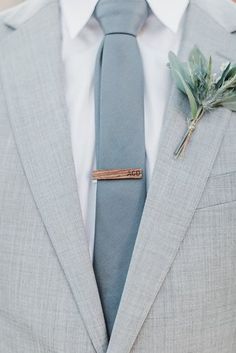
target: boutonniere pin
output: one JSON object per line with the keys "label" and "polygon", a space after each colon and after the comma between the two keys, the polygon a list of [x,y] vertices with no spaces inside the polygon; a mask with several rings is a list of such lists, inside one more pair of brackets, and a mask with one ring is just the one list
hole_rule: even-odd
{"label": "boutonniere pin", "polygon": [[186,95],[190,105],[191,115],[187,120],[187,130],[174,153],[175,158],[182,156],[199,122],[207,111],[210,111],[219,107],[224,107],[229,109],[232,111],[236,111],[236,64],[227,63],[222,65],[219,71],[219,74],[213,73],[211,57],[207,60],[202,53],[196,46],[191,50],[187,63],[180,62],[176,55],[170,51],[169,56],[169,67],[173,78],[177,87],[182,93]]}

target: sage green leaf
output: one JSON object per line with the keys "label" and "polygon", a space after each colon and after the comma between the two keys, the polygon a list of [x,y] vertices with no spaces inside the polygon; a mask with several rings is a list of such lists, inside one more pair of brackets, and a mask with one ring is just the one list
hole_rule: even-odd
{"label": "sage green leaf", "polygon": [[226,102],[222,104],[222,106],[234,112],[236,112],[236,101],[234,102],[230,102],[226,103]]}
{"label": "sage green leaf", "polygon": [[186,68],[186,66],[185,64],[180,62],[177,56],[172,52],[170,52],[169,55],[169,66],[171,70],[172,77],[176,83],[177,86],[179,90],[186,94],[185,88],[181,81],[176,73],[178,72],[183,78],[186,82],[189,82],[190,81],[190,77]]}
{"label": "sage green leaf", "polygon": [[221,105],[224,107],[233,111],[236,111],[236,93],[229,95],[228,97],[226,96],[222,98]]}
{"label": "sage green leaf", "polygon": [[228,64],[222,73],[222,74],[220,78],[216,83],[216,88],[217,88],[221,87],[224,83],[229,72],[231,67],[231,63],[228,63]]}
{"label": "sage green leaf", "polygon": [[211,86],[213,78],[212,73],[212,59],[211,55],[208,62],[207,75],[207,87],[208,91],[210,87]]}
{"label": "sage green leaf", "polygon": [[186,82],[185,81],[181,74],[182,73],[180,73],[176,71],[176,75],[179,77],[179,81],[181,82],[185,92],[188,98],[191,110],[191,114],[193,118],[196,116],[198,110],[198,106],[196,102],[195,98],[190,88]]}
{"label": "sage green leaf", "polygon": [[236,75],[236,66],[231,64],[231,67],[226,76],[225,80],[229,80],[230,79]]}
{"label": "sage green leaf", "polygon": [[220,88],[219,86],[219,90],[220,90],[226,94],[230,91],[234,89],[235,89],[236,85],[236,75],[235,75],[231,77],[226,81],[224,83]]}
{"label": "sage green leaf", "polygon": [[202,53],[196,45],[191,51],[189,57],[189,63],[192,71],[199,71],[199,74],[206,74],[208,70],[208,63],[206,59]]}

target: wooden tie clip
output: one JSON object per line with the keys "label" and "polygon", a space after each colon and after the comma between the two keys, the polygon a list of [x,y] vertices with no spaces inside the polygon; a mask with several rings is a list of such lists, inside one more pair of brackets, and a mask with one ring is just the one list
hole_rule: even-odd
{"label": "wooden tie clip", "polygon": [[143,169],[139,168],[129,168],[125,169],[113,169],[101,170],[97,170],[93,171],[92,175],[92,179],[95,180],[116,180],[135,179],[142,179],[143,177]]}

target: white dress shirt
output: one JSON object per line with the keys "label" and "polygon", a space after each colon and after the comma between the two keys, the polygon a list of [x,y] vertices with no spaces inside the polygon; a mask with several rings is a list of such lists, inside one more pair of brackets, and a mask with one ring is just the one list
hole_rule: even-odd
{"label": "white dress shirt", "polygon": [[[78,185],[78,191],[91,257],[93,256],[95,221],[96,189],[96,181],[91,181],[91,171],[96,168],[95,153],[94,74],[96,56],[103,37],[103,33],[98,23],[93,16],[93,12],[98,0],[61,0],[62,26],[62,55],[65,68],[66,85],[65,89],[68,108],[68,118],[70,123],[73,155]],[[149,184],[156,160],[160,133],[166,104],[169,94],[171,79],[167,64],[169,51],[178,51],[182,34],[184,16],[189,0],[147,0],[152,11],[137,38],[143,62],[145,81],[145,94],[144,98],[145,112],[145,133],[147,188]]]}

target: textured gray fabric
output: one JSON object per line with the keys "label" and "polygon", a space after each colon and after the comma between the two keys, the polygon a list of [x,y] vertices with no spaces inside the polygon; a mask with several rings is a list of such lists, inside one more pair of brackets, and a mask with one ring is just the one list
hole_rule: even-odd
{"label": "textured gray fabric", "polygon": [[96,92],[95,96],[96,114],[96,153],[97,169],[141,168],[143,172],[143,178],[138,180],[119,180],[98,181],[97,186],[95,239],[94,252],[94,269],[106,323],[108,336],[110,336],[115,319],[127,274],[142,214],[146,196],[145,147],[144,124],[144,83],[142,61],[136,38],[137,31],[142,27],[146,20],[148,13],[148,6],[145,0],[118,0],[114,1],[100,0],[95,9],[95,15],[104,30],[105,36],[98,53],[95,74],[95,82]]}
{"label": "textured gray fabric", "polygon": [[[195,133],[183,160],[173,160],[173,153],[185,129],[185,119],[189,111],[186,99],[172,87],[163,125],[157,160],[123,294],[109,344],[107,340],[104,320],[91,262],[89,257],[79,203],[63,89],[63,69],[61,61],[61,39],[59,14],[57,0],[52,0],[31,17],[20,22],[15,17],[7,24],[18,29],[1,32],[0,49],[0,353],[9,353],[205,353],[236,353],[236,208],[235,190],[236,180],[236,114],[223,109],[218,109],[205,116]],[[192,1],[188,9],[184,34],[179,55],[184,60],[195,43],[218,63],[229,60],[236,61],[236,34],[228,31],[227,22],[233,24],[236,12],[227,1],[215,0],[214,6],[220,8],[222,15],[217,21],[196,2]]]}

